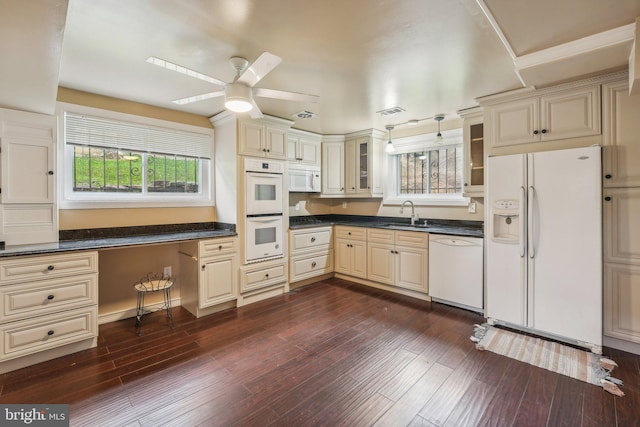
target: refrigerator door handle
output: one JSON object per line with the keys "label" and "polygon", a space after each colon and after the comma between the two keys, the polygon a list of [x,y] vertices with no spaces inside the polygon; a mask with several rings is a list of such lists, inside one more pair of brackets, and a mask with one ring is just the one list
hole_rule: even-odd
{"label": "refrigerator door handle", "polygon": [[535,189],[533,186],[529,186],[527,209],[528,211],[527,217],[528,227],[529,232],[528,235],[528,248],[530,260],[535,258],[535,245],[534,238],[535,234],[534,225],[534,218],[533,213],[534,207],[535,193]]}
{"label": "refrigerator door handle", "polygon": [[519,209],[520,221],[520,256],[521,258],[525,257],[526,253],[526,246],[527,242],[526,235],[526,223],[524,219],[525,217],[526,194],[526,190],[524,186],[520,186],[520,205]]}

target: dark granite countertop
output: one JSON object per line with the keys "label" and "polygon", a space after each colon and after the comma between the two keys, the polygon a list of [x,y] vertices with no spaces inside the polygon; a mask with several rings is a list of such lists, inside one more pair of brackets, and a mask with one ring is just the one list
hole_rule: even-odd
{"label": "dark granite countertop", "polygon": [[428,225],[424,225],[424,219],[419,220],[417,225],[411,226],[409,218],[401,217],[387,217],[329,214],[331,215],[305,216],[291,216],[289,219],[289,227],[292,229],[315,227],[326,225],[340,225],[410,231],[426,232],[436,234],[441,234],[474,237],[484,237],[483,221],[439,220],[427,220]]}
{"label": "dark granite countertop", "polygon": [[101,229],[71,230],[60,231],[60,242],[43,244],[23,245],[0,250],[0,258],[4,257],[43,254],[83,250],[93,250],[185,241],[219,237],[236,236],[235,225],[216,223],[198,223],[196,224],[175,224],[152,226],[105,228]]}

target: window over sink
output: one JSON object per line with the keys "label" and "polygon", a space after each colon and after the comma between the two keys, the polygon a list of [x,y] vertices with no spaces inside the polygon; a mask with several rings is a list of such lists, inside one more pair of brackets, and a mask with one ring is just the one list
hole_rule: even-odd
{"label": "window over sink", "polygon": [[212,167],[213,131],[209,129],[75,105],[60,103],[57,109],[61,127],[60,148],[62,152],[60,169],[63,173],[60,202],[62,208],[205,206],[213,205]]}
{"label": "window over sink", "polygon": [[386,184],[384,204],[399,204],[406,200],[410,200],[419,205],[465,205],[469,201],[462,196],[463,189],[464,157],[462,129],[454,129],[443,132],[443,140],[436,143],[436,134],[425,134],[397,139],[393,140],[395,151],[389,155],[387,161],[388,179]]}

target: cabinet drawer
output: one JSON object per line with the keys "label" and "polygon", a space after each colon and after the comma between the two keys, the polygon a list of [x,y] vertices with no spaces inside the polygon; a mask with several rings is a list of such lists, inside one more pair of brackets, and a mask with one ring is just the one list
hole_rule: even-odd
{"label": "cabinet drawer", "polygon": [[97,322],[97,306],[94,306],[67,311],[60,313],[10,323],[0,326],[0,360],[6,360],[53,348],[75,342],[96,337],[98,329]]}
{"label": "cabinet drawer", "polygon": [[199,254],[201,258],[202,257],[221,255],[237,252],[237,238],[232,239],[213,239],[200,242]]}
{"label": "cabinet drawer", "polygon": [[46,256],[28,257],[22,257],[0,262],[0,285],[57,277],[88,273],[97,273],[98,269],[98,256],[97,252],[81,252],[67,254]]}
{"label": "cabinet drawer", "polygon": [[287,281],[287,264],[286,261],[275,264],[270,263],[265,265],[255,264],[248,267],[242,268],[241,272],[240,287],[241,292],[249,291],[269,286],[275,284]]}
{"label": "cabinet drawer", "polygon": [[394,231],[392,230],[371,228],[367,230],[367,240],[370,242],[393,244],[394,242]]}
{"label": "cabinet drawer", "polygon": [[415,231],[417,232],[407,231],[396,231],[395,238],[395,242],[396,246],[404,246],[422,248],[428,248],[429,234],[425,232]]}
{"label": "cabinet drawer", "polygon": [[333,250],[329,250],[328,252],[310,257],[300,256],[291,259],[290,266],[290,281],[293,282],[317,276],[328,273],[333,272]]}
{"label": "cabinet drawer", "polygon": [[0,287],[0,322],[47,314],[58,311],[90,305],[97,304],[98,274],[93,274],[69,277],[37,282],[11,285]]}
{"label": "cabinet drawer", "polygon": [[354,240],[366,240],[366,236],[367,230],[366,228],[359,227],[337,226],[335,228],[335,237],[338,238]]}
{"label": "cabinet drawer", "polygon": [[290,238],[290,244],[291,252],[302,251],[313,249],[317,250],[322,249],[327,249],[331,246],[332,238],[331,227],[325,227],[321,228],[317,228],[291,231]]}

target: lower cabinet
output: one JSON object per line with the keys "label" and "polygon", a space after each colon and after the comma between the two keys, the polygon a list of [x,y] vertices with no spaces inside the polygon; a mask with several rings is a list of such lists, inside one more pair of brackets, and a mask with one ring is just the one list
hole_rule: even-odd
{"label": "lower cabinet", "polygon": [[367,279],[367,252],[366,229],[359,227],[335,226],[335,272],[355,277]]}
{"label": "lower cabinet", "polygon": [[6,372],[96,346],[98,331],[98,254],[94,250],[51,255],[11,257],[0,261],[0,372]]}
{"label": "lower cabinet", "polygon": [[323,226],[292,230],[289,233],[289,246],[290,250],[289,267],[289,279],[292,283],[334,272],[333,237],[333,226]]}
{"label": "lower cabinet", "polygon": [[181,263],[180,269],[181,305],[197,317],[207,315],[234,305],[238,295],[238,242],[237,237],[220,238],[186,242],[180,245]]}
{"label": "lower cabinet", "polygon": [[428,293],[427,281],[428,277],[428,233],[398,231],[375,229],[369,229],[367,240],[368,244],[367,255],[367,278],[370,280],[423,293]]}

